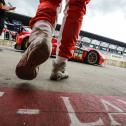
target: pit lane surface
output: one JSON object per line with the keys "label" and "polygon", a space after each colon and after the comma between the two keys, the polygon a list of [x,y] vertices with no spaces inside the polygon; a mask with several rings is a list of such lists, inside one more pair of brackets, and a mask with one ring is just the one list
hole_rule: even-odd
{"label": "pit lane surface", "polygon": [[59,82],[50,81],[49,77],[51,70],[51,64],[53,59],[50,59],[44,64],[40,67],[40,71],[38,76],[35,80],[29,81],[24,81],[17,78],[14,73],[16,65],[20,58],[22,53],[9,50],[2,49],[0,52],[0,126],[20,126],[24,125],[29,126],[94,126],[103,125],[107,126],[116,125],[125,126],[126,122],[126,90],[126,69],[117,67],[107,66],[93,66],[80,63],[72,62],[68,62],[68,71],[70,74],[70,79]]}

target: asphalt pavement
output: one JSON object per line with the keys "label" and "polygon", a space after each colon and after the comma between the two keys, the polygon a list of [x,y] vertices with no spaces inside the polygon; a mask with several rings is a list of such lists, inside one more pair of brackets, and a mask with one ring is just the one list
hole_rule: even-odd
{"label": "asphalt pavement", "polygon": [[0,47],[0,126],[126,126],[126,68],[115,67],[106,65],[100,66],[96,66],[80,63],[69,61],[68,64],[69,79],[60,81],[52,81],[48,79],[50,75],[52,67],[52,61],[55,58],[49,58],[49,60],[45,63],[40,66],[39,74],[35,80],[29,81],[19,79],[15,74],[15,67],[18,62],[23,54],[23,52],[18,51],[12,48]]}
{"label": "asphalt pavement", "polygon": [[52,61],[55,58],[51,58],[45,63],[40,66],[39,74],[35,80],[29,81],[22,80],[17,78],[15,74],[15,67],[21,57],[23,53],[22,52],[18,52],[12,49],[12,50],[6,48],[1,48],[0,55],[0,85],[3,86],[15,87],[18,86],[23,83],[27,83],[33,86],[38,89],[47,90],[45,91],[64,92],[71,92],[86,93],[102,95],[114,95],[122,96],[126,95],[126,69],[124,68],[117,67],[104,65],[102,66],[96,66],[80,63],[69,61],[68,64],[68,71],[70,76],[69,79],[60,81],[61,82],[50,81],[49,78],[51,72],[52,66]]}

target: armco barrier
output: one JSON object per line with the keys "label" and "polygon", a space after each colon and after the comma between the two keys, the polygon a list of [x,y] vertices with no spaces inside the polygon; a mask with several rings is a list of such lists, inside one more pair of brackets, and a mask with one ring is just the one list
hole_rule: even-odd
{"label": "armco barrier", "polygon": [[0,45],[3,46],[9,47],[13,47],[13,46],[15,42],[14,41],[4,40],[0,39]]}
{"label": "armco barrier", "polygon": [[103,64],[108,65],[109,65],[121,67],[126,68],[126,61],[121,61],[109,59],[105,59],[105,63]]}

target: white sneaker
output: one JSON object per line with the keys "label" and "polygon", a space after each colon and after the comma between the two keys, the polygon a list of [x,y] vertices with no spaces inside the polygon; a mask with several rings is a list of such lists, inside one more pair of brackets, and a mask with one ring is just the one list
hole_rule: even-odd
{"label": "white sneaker", "polygon": [[38,27],[36,27],[32,32],[30,36],[29,43],[30,44],[28,48],[27,49],[19,62],[16,67],[16,70],[15,71],[17,76],[21,79],[27,80],[31,80],[33,79],[37,76],[38,70],[38,66],[46,61],[49,57],[51,53],[51,49],[52,47],[51,43],[51,39],[50,35],[49,35]]}
{"label": "white sneaker", "polygon": [[63,79],[67,79],[69,76],[67,72],[66,71],[66,62],[63,62],[59,64],[56,64],[54,60],[53,65],[53,67],[52,72],[50,78],[50,80],[56,80],[57,81]]}

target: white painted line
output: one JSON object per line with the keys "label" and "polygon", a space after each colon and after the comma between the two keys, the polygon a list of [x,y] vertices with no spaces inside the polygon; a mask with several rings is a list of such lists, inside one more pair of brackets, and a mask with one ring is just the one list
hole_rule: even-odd
{"label": "white painted line", "polygon": [[25,115],[23,114],[31,115],[40,114],[40,110],[38,109],[18,109],[17,114],[20,114]]}
{"label": "white painted line", "polygon": [[87,122],[89,123],[84,122],[80,122],[80,121],[76,115],[76,114],[75,110],[74,110],[72,105],[71,105],[69,97],[60,97],[62,98],[65,105],[67,109],[69,117],[70,117],[71,122],[70,126],[104,126],[104,123],[101,117],[99,117],[99,119],[93,122]]}
{"label": "white painted line", "polygon": [[3,96],[5,92],[0,92],[0,97],[2,97]]}

